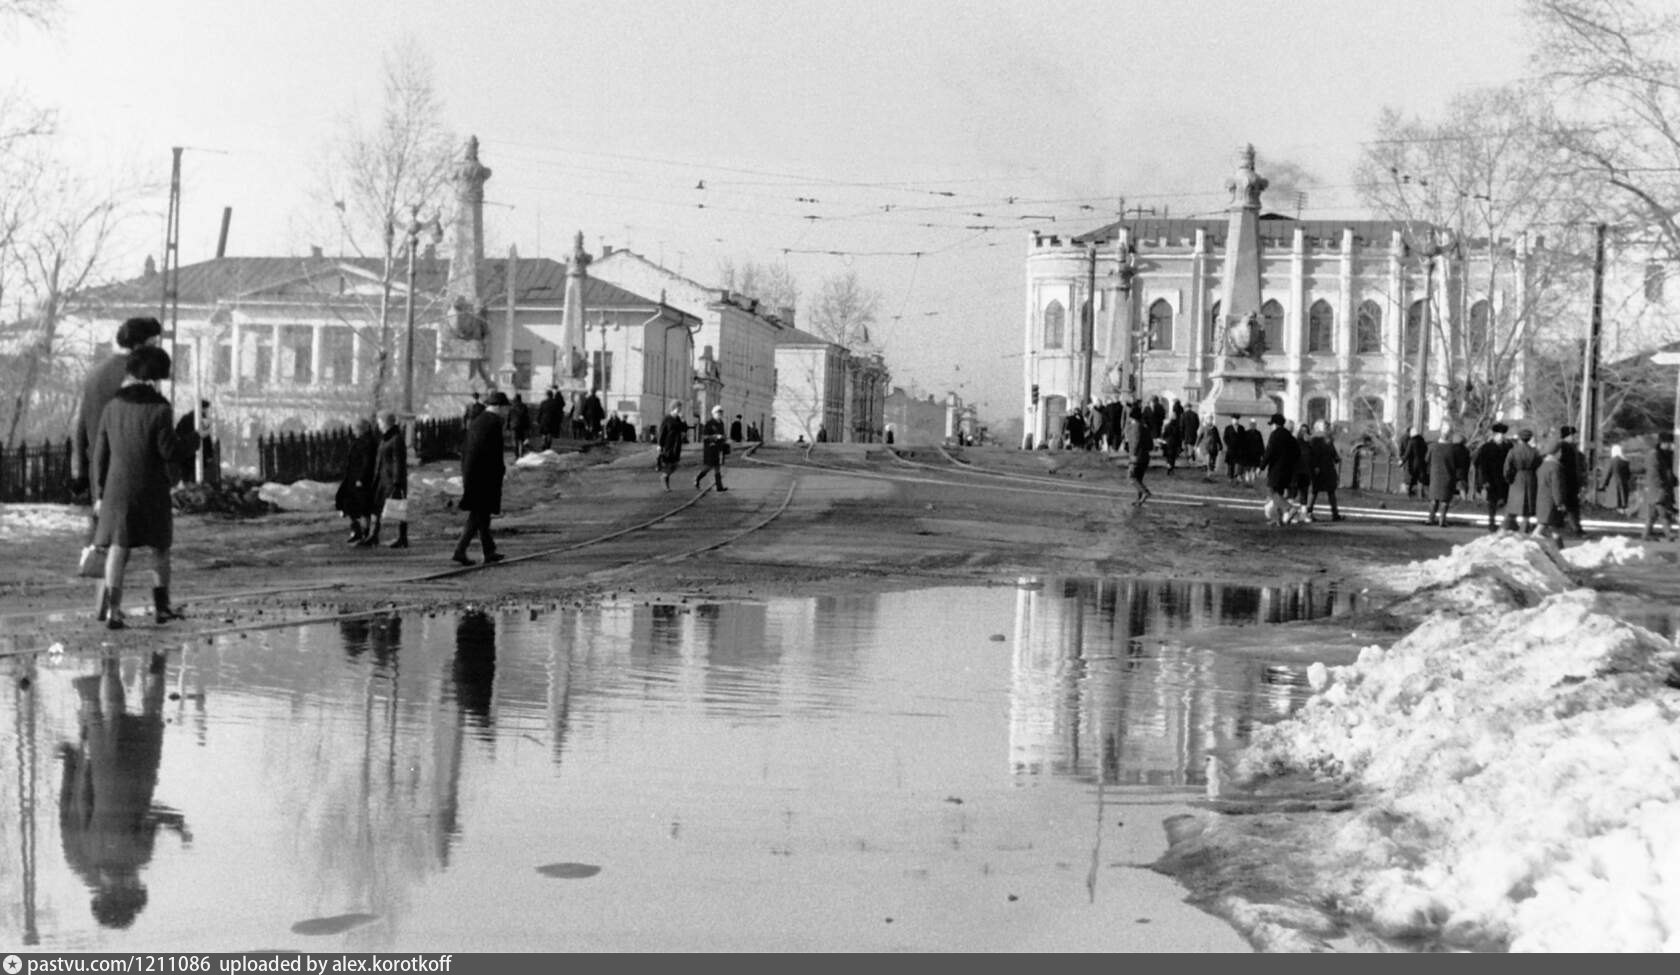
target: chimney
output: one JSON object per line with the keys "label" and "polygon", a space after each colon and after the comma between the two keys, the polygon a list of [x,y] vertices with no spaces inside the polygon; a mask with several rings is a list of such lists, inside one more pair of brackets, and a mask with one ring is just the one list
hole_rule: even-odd
{"label": "chimney", "polygon": [[796,307],[791,306],[782,306],[778,308],[778,317],[783,324],[790,328],[794,327]]}
{"label": "chimney", "polygon": [[612,245],[603,242],[602,247],[602,258],[608,257],[613,253],[614,249]]}
{"label": "chimney", "polygon": [[324,257],[323,248],[319,245],[310,245],[310,257],[318,259]]}

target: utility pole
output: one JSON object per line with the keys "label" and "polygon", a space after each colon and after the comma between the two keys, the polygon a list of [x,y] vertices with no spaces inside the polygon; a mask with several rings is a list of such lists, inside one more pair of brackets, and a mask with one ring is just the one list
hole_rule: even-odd
{"label": "utility pole", "polygon": [[1598,412],[1599,384],[1598,377],[1602,327],[1603,283],[1605,260],[1607,225],[1601,222],[1595,226],[1595,257],[1591,313],[1583,374],[1583,383],[1580,426],[1585,443],[1589,477],[1594,477],[1599,436]]}
{"label": "utility pole", "polygon": [[[179,354],[177,333],[178,313],[179,246],[180,222],[181,163],[184,146],[174,146],[172,150],[172,171],[167,212],[160,319],[169,329],[171,359],[178,359]],[[170,402],[174,405],[176,383],[172,380],[170,384]],[[194,362],[195,372],[202,368],[202,363]]]}
{"label": "utility pole", "polygon": [[1081,343],[1082,367],[1078,406],[1082,412],[1092,397],[1092,386],[1094,327],[1096,311],[1096,279],[1097,245],[1093,239],[1087,245],[1087,293],[1081,321]]}

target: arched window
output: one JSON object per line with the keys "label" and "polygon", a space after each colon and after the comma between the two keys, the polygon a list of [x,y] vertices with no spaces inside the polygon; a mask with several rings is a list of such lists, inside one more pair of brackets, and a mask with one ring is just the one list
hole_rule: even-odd
{"label": "arched window", "polygon": [[1267,351],[1275,349],[1281,352],[1282,345],[1284,313],[1282,305],[1274,299],[1266,301],[1261,308],[1260,323],[1259,348]]}
{"label": "arched window", "polygon": [[1380,397],[1370,396],[1362,396],[1354,399],[1352,419],[1357,422],[1381,422],[1384,414],[1384,402]]}
{"label": "arched window", "polygon": [[1214,340],[1219,333],[1219,327],[1221,315],[1221,302],[1217,299],[1212,302],[1207,324],[1207,332],[1204,338],[1204,344],[1208,349],[1212,349]]}
{"label": "arched window", "polygon": [[1334,312],[1327,301],[1321,299],[1314,302],[1309,311],[1308,353],[1329,353],[1333,351],[1334,343]]}
{"label": "arched window", "polygon": [[1421,299],[1412,303],[1407,312],[1404,340],[1404,350],[1409,355],[1417,353],[1419,349],[1422,330],[1425,302]]}
{"label": "arched window", "polygon": [[1330,398],[1323,396],[1309,398],[1306,403],[1306,414],[1305,421],[1310,431],[1313,424],[1322,421],[1328,422],[1330,418]]}
{"label": "arched window", "polygon": [[1044,310],[1043,319],[1043,350],[1061,350],[1064,346],[1065,311],[1059,300],[1052,300]]}
{"label": "arched window", "polygon": [[1356,354],[1379,354],[1382,349],[1382,314],[1380,306],[1376,302],[1367,300],[1359,306],[1357,321]]}
{"label": "arched window", "polygon": [[1485,298],[1474,303],[1469,312],[1468,352],[1473,362],[1480,362],[1492,343],[1490,304]]}
{"label": "arched window", "polygon": [[1149,324],[1148,349],[1170,351],[1173,347],[1173,310],[1171,304],[1165,299],[1158,299],[1150,305],[1148,318]]}

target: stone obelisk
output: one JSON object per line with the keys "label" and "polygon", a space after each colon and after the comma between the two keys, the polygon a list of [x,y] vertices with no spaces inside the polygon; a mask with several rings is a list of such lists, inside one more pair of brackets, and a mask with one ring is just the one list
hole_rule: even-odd
{"label": "stone obelisk", "polygon": [[472,393],[495,386],[487,368],[489,332],[482,276],[484,257],[483,211],[484,185],[492,171],[478,160],[478,141],[475,136],[467,139],[462,160],[451,174],[457,189],[457,204],[442,326],[438,338],[437,372],[429,405],[432,412],[448,416],[452,402],[464,408]]}
{"label": "stone obelisk", "polygon": [[1212,384],[1203,415],[1261,417],[1261,423],[1275,411],[1275,403],[1264,394],[1269,383],[1275,381],[1264,365],[1265,345],[1260,336],[1261,292],[1258,222],[1262,195],[1269,182],[1255,172],[1255,150],[1250,144],[1241,153],[1238,171],[1225,185],[1232,194],[1222,278],[1220,313],[1214,337]]}
{"label": "stone obelisk", "polygon": [[576,406],[587,392],[588,378],[587,346],[585,324],[585,298],[586,270],[590,257],[584,249],[583,235],[580,229],[575,235],[573,251],[567,269],[562,316],[562,334],[555,373],[555,385],[566,397],[568,407]]}

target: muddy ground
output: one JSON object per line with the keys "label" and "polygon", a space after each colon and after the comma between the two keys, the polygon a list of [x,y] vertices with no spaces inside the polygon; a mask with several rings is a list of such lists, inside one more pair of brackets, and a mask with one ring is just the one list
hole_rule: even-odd
{"label": "muddy ground", "polygon": [[[503,515],[494,522],[506,562],[463,570],[449,560],[462,518],[443,495],[415,498],[409,549],[358,549],[345,544],[348,524],[333,511],[285,511],[252,518],[177,514],[172,595],[188,619],[157,628],[145,615],[115,634],[93,620],[93,582],[72,574],[81,539],[74,526],[7,537],[0,566],[0,619],[14,647],[61,641],[66,649],[178,639],[193,634],[391,607],[447,608],[462,604],[582,601],[607,592],[728,596],[853,591],[951,583],[1012,583],[1020,576],[1151,576],[1253,583],[1325,579],[1380,583],[1382,567],[1438,555],[1482,532],[1483,516],[1465,505],[1460,524],[1444,529],[1423,524],[1423,504],[1395,494],[1342,490],[1346,519],[1273,529],[1258,511],[1264,488],[1204,479],[1196,470],[1153,468],[1147,480],[1157,496],[1140,508],[1116,459],[1099,453],[833,445],[811,450],[765,444],[736,456],[726,472],[727,493],[694,491],[692,459],[663,490],[646,444],[595,445],[550,468],[508,468]],[[148,611],[150,578],[143,551],[133,561],[125,602],[131,615]],[[455,463],[420,467],[414,480],[457,474]]]}

